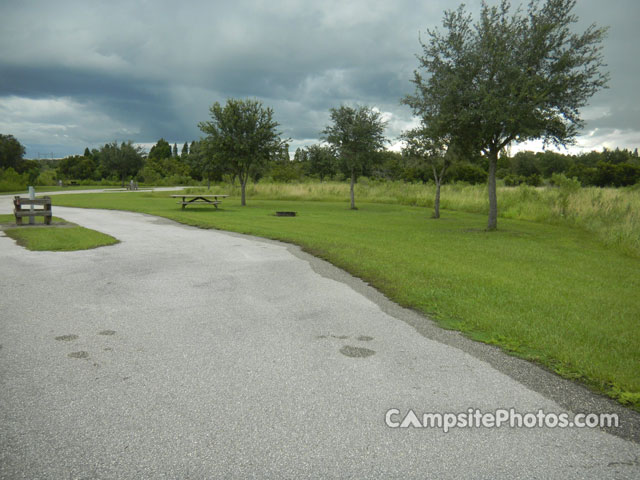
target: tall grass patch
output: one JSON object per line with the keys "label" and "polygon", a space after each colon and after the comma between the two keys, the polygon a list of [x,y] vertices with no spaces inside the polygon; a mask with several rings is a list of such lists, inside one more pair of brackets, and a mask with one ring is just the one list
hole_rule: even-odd
{"label": "tall grass patch", "polygon": [[[581,229],[591,233],[601,242],[631,256],[640,257],[640,186],[614,189],[593,187],[581,188],[570,180],[557,186],[535,187],[523,185],[516,187],[498,187],[498,213],[501,218],[517,219],[557,225],[563,225]],[[337,182],[283,183],[267,182],[247,185],[247,198],[275,200],[302,200],[332,202],[349,202],[349,184]],[[360,202],[394,204],[433,208],[435,193],[435,184],[415,184],[400,182],[378,182],[362,178],[356,186],[356,205]],[[488,202],[487,189],[485,185],[447,184],[442,187],[441,209],[488,215]],[[239,196],[239,186],[220,184],[212,187],[218,192]],[[193,188],[192,192],[205,190],[200,188]]]}

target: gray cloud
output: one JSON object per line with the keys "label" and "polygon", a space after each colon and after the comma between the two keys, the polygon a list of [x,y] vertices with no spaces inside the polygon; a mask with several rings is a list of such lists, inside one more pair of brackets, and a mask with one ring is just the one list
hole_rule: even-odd
{"label": "gray cloud", "polygon": [[[411,123],[411,112],[399,104],[400,97],[412,91],[411,73],[417,66],[418,34],[441,23],[443,9],[456,6],[447,1],[421,2],[416,0],[386,1],[319,2],[243,0],[232,2],[207,2],[121,1],[101,3],[62,0],[58,2],[32,2],[4,1],[0,7],[4,27],[0,32],[0,130],[16,135],[28,148],[28,155],[54,148],[64,154],[79,153],[87,146],[95,146],[115,139],[151,143],[162,137],[181,143],[200,137],[197,123],[208,118],[208,107],[215,101],[223,102],[230,97],[255,97],[273,108],[285,136],[292,138],[292,148],[316,141],[328,120],[328,109],[343,104],[366,104],[378,107],[390,119],[387,134],[392,139]],[[611,89],[598,94],[591,103],[585,135],[594,130],[614,132],[618,142],[636,141],[640,118],[633,104],[638,66],[637,55],[630,53],[639,38],[634,23],[640,12],[635,0],[606,4],[593,0],[581,0],[576,8],[581,28],[593,22],[612,26],[604,49],[612,74]],[[470,10],[476,13],[480,2],[471,1]]]}

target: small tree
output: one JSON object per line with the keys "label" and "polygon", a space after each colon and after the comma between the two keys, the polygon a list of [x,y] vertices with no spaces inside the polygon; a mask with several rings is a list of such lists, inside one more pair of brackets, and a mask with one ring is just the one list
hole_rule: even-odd
{"label": "small tree", "polygon": [[176,158],[178,157],[178,150],[177,143],[174,143],[172,154],[173,157]]}
{"label": "small tree", "polygon": [[418,70],[414,73],[415,94],[403,99],[426,124],[449,137],[470,153],[481,153],[488,161],[489,220],[487,230],[496,230],[497,224],[496,169],[500,153],[511,144],[539,138],[557,145],[571,144],[583,124],[578,112],[590,97],[607,83],[609,74],[601,72],[603,61],[601,46],[606,30],[592,25],[582,34],[572,33],[570,26],[578,21],[572,13],[576,0],[547,0],[540,6],[540,1],[532,0],[525,15],[519,10],[511,14],[509,1],[503,0],[498,6],[490,7],[483,2],[479,20],[474,24],[462,5],[455,11],[445,11],[443,26],[446,32],[428,31],[429,41],[422,44],[423,55],[419,56],[420,68],[428,74],[425,78]]}
{"label": "small tree", "polygon": [[384,135],[385,123],[380,117],[380,113],[367,106],[356,107],[342,106],[338,109],[332,108],[330,111],[333,124],[329,126],[322,132],[326,141],[337,150],[344,170],[350,175],[350,193],[351,209],[356,209],[354,198],[354,186],[357,179],[364,169],[375,160],[376,153],[381,150],[386,142]]}
{"label": "small tree", "polygon": [[448,151],[443,141],[438,139],[424,127],[406,131],[401,137],[406,143],[403,153],[409,157],[417,158],[426,165],[431,168],[436,188],[433,219],[440,219],[440,196],[441,186],[448,168],[451,164],[452,152]]}
{"label": "small tree", "polygon": [[183,159],[187,157],[189,153],[189,147],[188,142],[185,142],[183,145],[181,152],[181,156]]}
{"label": "small tree", "polygon": [[223,108],[217,101],[210,108],[211,121],[200,122],[198,126],[204,133],[208,135],[206,139],[215,158],[211,161],[220,161],[225,167],[229,171],[240,179],[241,189],[241,205],[246,206],[246,184],[250,176],[256,168],[263,166],[271,157],[280,153],[285,142],[280,137],[281,133],[277,131],[278,124],[273,118],[273,110],[269,108],[264,108],[261,102],[256,100],[248,100],[229,99]]}

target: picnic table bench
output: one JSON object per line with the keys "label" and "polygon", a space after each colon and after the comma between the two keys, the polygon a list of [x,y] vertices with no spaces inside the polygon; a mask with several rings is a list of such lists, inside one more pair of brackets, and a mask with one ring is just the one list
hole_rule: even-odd
{"label": "picnic table bench", "polygon": [[[51,198],[47,196],[37,199],[32,199],[15,196],[13,201],[14,205],[14,213],[17,225],[22,225],[22,218],[27,217],[44,216],[44,224],[51,224],[52,215]],[[33,206],[42,204],[43,208],[39,209],[23,209],[22,206]]]}
{"label": "picnic table bench", "polygon": [[[228,195],[224,195],[184,194],[177,194],[170,197],[183,199],[178,203],[182,205],[182,210],[188,205],[198,204],[202,204],[213,205],[217,209],[221,201],[217,199],[228,197]],[[211,197],[214,200],[210,200]]]}

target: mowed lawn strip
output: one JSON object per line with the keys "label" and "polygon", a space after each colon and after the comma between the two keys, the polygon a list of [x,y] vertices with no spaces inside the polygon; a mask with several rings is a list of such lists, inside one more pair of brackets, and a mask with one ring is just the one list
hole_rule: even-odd
{"label": "mowed lawn strip", "polygon": [[4,224],[4,234],[13,239],[20,245],[30,250],[37,251],[72,251],[89,249],[116,244],[118,240],[109,235],[93,230],[67,223],[62,219],[53,217],[53,226],[44,226],[37,220],[34,226],[27,225],[11,228],[11,225],[15,223],[15,217],[11,215],[0,215],[0,224]]}
{"label": "mowed lawn strip", "polygon": [[[447,211],[439,221],[430,219],[431,209],[398,205],[359,203],[357,212],[349,210],[347,202],[274,201],[249,198],[247,207],[240,207],[237,198],[225,199],[219,211],[206,206],[182,208],[166,194],[137,193],[133,194],[83,194],[55,197],[58,205],[137,211],[165,217],[190,225],[234,231],[291,242],[363,279],[400,304],[426,313],[446,327],[460,330],[473,338],[498,345],[517,355],[540,362],[563,376],[580,380],[624,403],[640,409],[640,276],[640,259],[629,257],[602,245],[588,233],[576,229],[501,218],[498,232],[485,233],[486,215]],[[275,217],[274,212],[283,210],[299,212],[297,217]]]}

